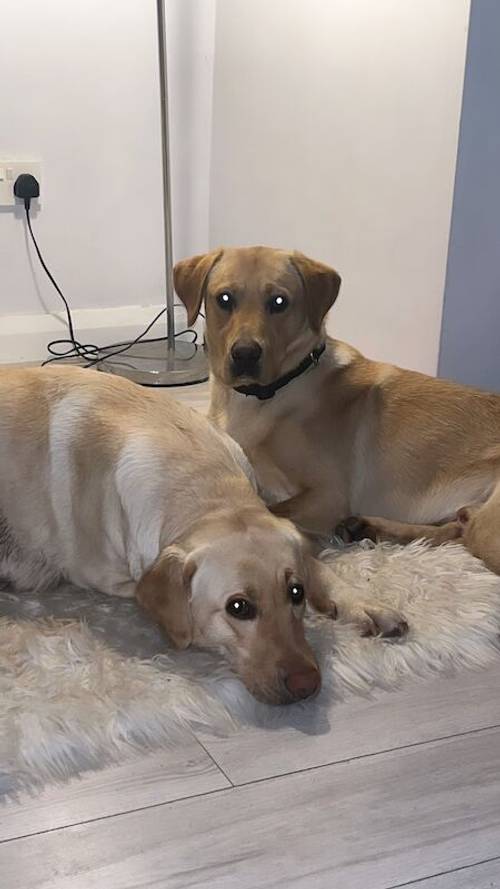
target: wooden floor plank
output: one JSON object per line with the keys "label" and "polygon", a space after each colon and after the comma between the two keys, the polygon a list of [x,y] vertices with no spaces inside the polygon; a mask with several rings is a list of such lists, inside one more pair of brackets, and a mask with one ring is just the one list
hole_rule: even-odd
{"label": "wooden floor plank", "polygon": [[18,802],[7,802],[0,806],[0,841],[121,813],[174,800],[205,793],[231,785],[216,767],[200,745],[193,739],[186,739],[185,745],[114,766],[73,779],[66,784],[48,787],[37,796],[23,794]]}
{"label": "wooden floor plank", "polygon": [[423,742],[500,724],[500,659],[490,668],[476,672],[462,672],[455,677],[411,685],[405,690],[386,694],[374,700],[358,699],[331,707],[325,724],[313,725],[311,717],[312,709],[304,708],[299,717],[291,711],[290,718],[295,720],[296,726],[279,730],[251,728],[238,734],[237,743],[231,738],[214,738],[204,734],[199,735],[204,746],[234,784],[239,784],[399,747]]}
{"label": "wooden floor plank", "polygon": [[289,889],[382,889],[493,858],[500,848],[500,729],[494,729],[271,780],[84,825],[0,845],[1,889],[153,889],[256,889]]}
{"label": "wooden floor plank", "polygon": [[458,871],[454,871],[409,884],[405,884],[405,889],[500,889],[500,857],[492,861],[465,868]]}

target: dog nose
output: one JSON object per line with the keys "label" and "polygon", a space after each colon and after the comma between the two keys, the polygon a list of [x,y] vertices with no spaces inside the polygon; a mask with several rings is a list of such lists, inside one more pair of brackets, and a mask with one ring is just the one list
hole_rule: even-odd
{"label": "dog nose", "polygon": [[285,684],[288,691],[296,701],[307,698],[315,694],[319,691],[321,683],[321,679],[319,671],[314,668],[310,668],[290,673],[285,677]]}
{"label": "dog nose", "polygon": [[237,367],[241,367],[245,369],[250,369],[255,367],[261,357],[262,349],[258,342],[254,340],[246,341],[237,340],[233,345],[231,349],[231,356],[234,363]]}

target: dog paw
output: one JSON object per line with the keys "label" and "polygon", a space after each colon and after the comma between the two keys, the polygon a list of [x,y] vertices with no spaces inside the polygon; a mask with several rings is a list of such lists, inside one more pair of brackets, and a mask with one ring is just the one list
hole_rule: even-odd
{"label": "dog paw", "polygon": [[365,539],[369,539],[376,543],[377,537],[375,529],[370,525],[369,521],[360,516],[350,516],[336,526],[335,531],[335,536],[339,537],[344,543],[351,543]]}
{"label": "dog paw", "polygon": [[381,637],[388,640],[404,638],[408,632],[409,628],[408,622],[401,612],[390,608],[373,606],[371,602],[367,601],[351,599],[350,597],[337,598],[337,613],[339,619],[355,624],[362,637]]}
{"label": "dog paw", "polygon": [[398,612],[388,609],[375,609],[365,605],[364,612],[366,616],[366,620],[362,619],[362,636],[380,636],[385,639],[400,639],[406,636],[409,630],[409,626],[405,618]]}

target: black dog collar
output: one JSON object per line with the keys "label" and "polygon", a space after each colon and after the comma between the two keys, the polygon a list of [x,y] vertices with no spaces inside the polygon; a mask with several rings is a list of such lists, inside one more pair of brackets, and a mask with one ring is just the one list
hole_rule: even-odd
{"label": "black dog collar", "polygon": [[297,367],[268,385],[262,385],[256,384],[234,387],[235,391],[246,396],[253,396],[260,400],[267,400],[273,397],[277,391],[302,374],[313,365],[317,365],[326,347],[326,343],[322,343],[308,354]]}

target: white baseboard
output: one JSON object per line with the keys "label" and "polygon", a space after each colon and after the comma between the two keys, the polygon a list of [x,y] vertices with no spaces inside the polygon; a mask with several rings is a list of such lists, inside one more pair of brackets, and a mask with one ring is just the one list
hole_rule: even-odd
{"label": "white baseboard", "polygon": [[[56,339],[64,339],[68,333],[64,313],[53,313],[0,316],[0,364],[12,364],[28,362],[42,362],[47,356],[47,343]],[[116,342],[133,339],[141,333],[163,306],[128,306],[98,309],[79,309],[71,311],[78,340],[82,343],[90,343],[102,346]],[[185,308],[176,306],[175,311],[176,330],[181,331],[187,326]],[[162,336],[165,332],[165,321],[162,317],[147,336]],[[196,328],[199,334],[201,329],[197,323]]]}

